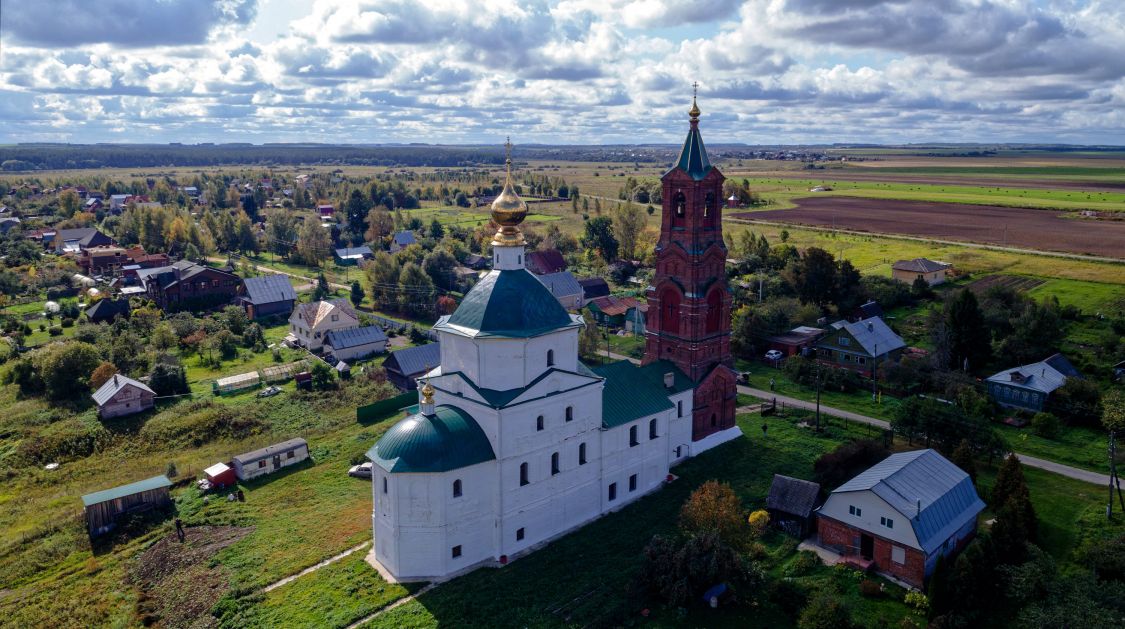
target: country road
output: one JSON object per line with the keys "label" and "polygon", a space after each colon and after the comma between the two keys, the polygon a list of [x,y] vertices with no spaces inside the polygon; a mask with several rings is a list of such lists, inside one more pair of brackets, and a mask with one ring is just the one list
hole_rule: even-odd
{"label": "country road", "polygon": [[[1104,486],[1108,485],[1110,480],[1108,475],[1073,467],[1021,453],[1014,452],[1023,464],[1077,480]],[[816,403],[742,385],[738,385],[737,392],[765,400],[774,400],[787,406],[808,410],[816,410]],[[873,426],[883,429],[890,429],[890,423],[884,420],[820,404],[820,412],[823,414]],[[627,360],[639,364],[639,360],[602,349],[601,354],[616,360]]]}

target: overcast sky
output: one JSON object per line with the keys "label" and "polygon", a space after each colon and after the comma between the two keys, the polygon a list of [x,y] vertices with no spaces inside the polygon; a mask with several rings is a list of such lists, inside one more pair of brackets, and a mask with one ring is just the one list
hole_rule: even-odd
{"label": "overcast sky", "polygon": [[679,142],[683,137],[693,81],[698,81],[705,136],[710,143],[951,142],[1049,142],[1125,144],[1125,0],[567,0],[548,2],[512,0],[0,0],[0,142],[390,142],[501,143],[509,133],[515,143],[610,143]]}

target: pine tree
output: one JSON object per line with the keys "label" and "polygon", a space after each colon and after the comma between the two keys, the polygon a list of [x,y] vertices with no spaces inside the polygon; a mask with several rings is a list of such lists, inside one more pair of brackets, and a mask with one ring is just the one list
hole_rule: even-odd
{"label": "pine tree", "polygon": [[323,300],[331,294],[331,290],[324,274],[322,272],[318,274],[317,284],[313,293],[313,300],[316,301]]}
{"label": "pine tree", "polygon": [[357,308],[362,302],[366,295],[359,280],[354,280],[351,285],[350,294],[350,300]]}
{"label": "pine tree", "polygon": [[951,369],[963,369],[967,366],[969,370],[979,369],[989,358],[991,354],[990,343],[991,339],[989,330],[974,293],[967,289],[962,289],[952,301],[947,304],[946,316],[950,337]]}

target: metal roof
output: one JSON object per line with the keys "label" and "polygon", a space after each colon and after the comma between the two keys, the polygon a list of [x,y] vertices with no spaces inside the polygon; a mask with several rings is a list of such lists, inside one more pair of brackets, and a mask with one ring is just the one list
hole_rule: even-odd
{"label": "metal roof", "polygon": [[102,299],[87,309],[85,313],[89,321],[94,322],[111,320],[119,316],[125,316],[129,314],[130,310],[130,304],[128,299],[115,300],[109,299]]}
{"label": "metal roof", "polygon": [[557,298],[583,294],[583,289],[574,275],[567,271],[562,271],[558,272],[536,276],[551,292]]}
{"label": "metal roof", "polygon": [[547,274],[559,272],[567,270],[568,266],[561,252],[555,249],[546,249],[527,252],[525,258],[525,265],[530,272],[537,274]]}
{"label": "metal roof", "polygon": [[164,487],[169,487],[173,484],[166,476],[160,475],[148,479],[92,493],[82,496],[83,505],[87,507],[92,505]]}
{"label": "metal roof", "polygon": [[705,178],[712,168],[696,121],[692,123],[677,161],[673,164],[673,168],[679,168],[697,181]]}
{"label": "metal roof", "polygon": [[390,353],[383,365],[385,369],[401,373],[405,376],[409,376],[422,373],[431,369],[440,364],[440,343],[431,343],[419,346],[397,350]]}
{"label": "metal roof", "polygon": [[610,292],[609,286],[605,279],[598,277],[590,278],[579,279],[578,282],[582,288],[586,299],[592,299],[597,297],[608,296]]}
{"label": "metal roof", "polygon": [[880,317],[872,317],[856,322],[839,321],[832,324],[832,328],[846,330],[863,348],[871,356],[882,355],[906,346],[903,339],[893,332]]}
{"label": "metal roof", "polygon": [[232,469],[224,463],[220,462],[214,464],[211,466],[204,469],[204,474],[211,477],[214,477],[224,473]]}
{"label": "metal roof", "polygon": [[894,454],[855,477],[831,493],[839,493],[870,490],[909,520],[922,549],[928,554],[937,549],[954,532],[976,517],[986,506],[978,496],[969,475],[932,449]]}
{"label": "metal roof", "polygon": [[[669,361],[660,361],[641,367],[626,360],[592,368],[593,373],[605,379],[603,391],[603,427],[611,428],[673,408],[669,396],[692,386],[689,380]],[[663,387],[663,374],[673,372],[673,388]]]}
{"label": "metal roof", "polygon": [[525,269],[511,270],[493,270],[483,277],[469,292],[453,314],[440,320],[434,329],[446,329],[460,334],[500,336],[523,338],[574,325],[574,321],[552,293],[533,275]]}
{"label": "metal roof", "polygon": [[387,336],[379,326],[373,325],[364,327],[329,331],[325,338],[327,344],[336,350],[387,341]]}
{"label": "metal roof", "polygon": [[278,453],[286,452],[303,447],[307,449],[307,442],[302,438],[295,438],[263,448],[232,457],[232,461],[240,463],[244,465],[250,463],[263,459]]}
{"label": "metal roof", "polygon": [[394,243],[401,247],[404,247],[412,244],[416,244],[416,239],[412,231],[402,231],[394,234],[393,239]]}
{"label": "metal roof", "polygon": [[278,274],[248,278],[242,279],[246,294],[244,298],[256,305],[285,301],[296,301],[297,295],[287,276]]}
{"label": "metal roof", "polygon": [[766,502],[767,509],[774,509],[802,517],[808,517],[816,506],[820,490],[820,484],[779,474],[774,474]]}
{"label": "metal roof", "polygon": [[953,265],[943,262],[930,260],[925,258],[917,258],[909,260],[902,260],[896,261],[893,265],[893,270],[897,270],[909,272],[924,273],[934,272],[950,268]]}
{"label": "metal roof", "polygon": [[153,390],[143,383],[123,375],[119,374],[113,374],[115,375],[105,382],[98,390],[93,393],[92,398],[98,406],[102,406],[110,400],[119,392],[127,386],[133,386],[149,393],[155,394]]}
{"label": "metal roof", "polygon": [[986,379],[987,382],[1016,386],[1048,394],[1065,384],[1068,377],[1080,377],[1079,373],[1067,359],[1061,354],[1056,353],[1045,360],[1030,364],[1015,367],[999,372]]}
{"label": "metal roof", "polygon": [[343,259],[354,257],[365,257],[372,256],[373,253],[369,246],[364,245],[357,247],[348,247],[335,249],[335,257]]}
{"label": "metal roof", "polygon": [[496,458],[488,438],[475,420],[461,408],[448,405],[438,405],[432,415],[415,414],[397,423],[386,432],[367,453],[368,459],[390,473],[428,473],[449,471],[492,460]]}

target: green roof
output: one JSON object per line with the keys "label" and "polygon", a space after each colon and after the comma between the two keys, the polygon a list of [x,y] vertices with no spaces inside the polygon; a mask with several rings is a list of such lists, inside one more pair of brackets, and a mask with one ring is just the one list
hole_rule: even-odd
{"label": "green roof", "polygon": [[[666,389],[663,385],[663,374],[668,370],[657,372],[652,365],[641,367],[626,360],[593,368],[595,373],[605,378],[605,385],[603,391],[603,427],[610,428],[619,426],[641,418],[657,414],[674,407],[667,396],[679,391]],[[654,379],[654,375],[659,373],[659,378]],[[679,372],[673,367],[673,372]]]}
{"label": "green roof", "polygon": [[[640,371],[653,382],[662,388],[670,395],[693,389],[695,388],[695,383],[672,362],[668,360],[661,359],[640,367]],[[671,389],[664,388],[663,375],[670,372],[674,375],[673,384]]]}
{"label": "green roof", "polygon": [[711,165],[699,131],[697,123],[693,123],[686,138],[679,157],[673,167],[678,167],[692,177],[695,181],[701,180],[711,171]]}
{"label": "green roof", "polygon": [[166,476],[161,475],[129,484],[84,495],[82,499],[84,506],[88,506],[163,487],[169,487],[173,484]]}
{"label": "green roof", "polygon": [[494,270],[481,279],[469,292],[453,314],[436,325],[435,329],[457,326],[478,332],[484,336],[529,337],[574,324],[571,317],[546,286],[525,269],[512,270]]}
{"label": "green roof", "polygon": [[495,459],[490,442],[478,423],[462,409],[447,404],[435,407],[435,414],[431,416],[415,414],[399,422],[387,431],[367,453],[367,457],[389,473],[416,473],[443,472],[462,468]]}

